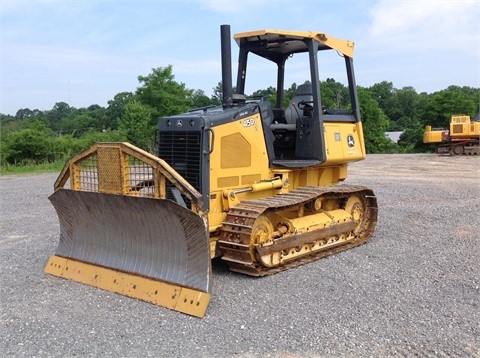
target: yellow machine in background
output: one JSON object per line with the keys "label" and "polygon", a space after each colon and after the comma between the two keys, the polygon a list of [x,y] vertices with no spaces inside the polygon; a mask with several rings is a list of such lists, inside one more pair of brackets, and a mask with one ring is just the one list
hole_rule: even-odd
{"label": "yellow machine in background", "polygon": [[473,155],[480,154],[480,147],[479,143],[480,137],[480,121],[472,121],[470,117],[466,115],[456,115],[451,117],[449,129],[434,129],[430,126],[426,126],[423,139],[423,142],[427,144],[436,144],[435,150],[437,154],[446,154],[459,155],[466,154]]}
{"label": "yellow machine in background", "polygon": [[[372,190],[362,186],[336,185],[346,179],[348,163],[365,159],[365,149],[353,68],[353,42],[333,38],[325,33],[264,30],[235,34],[240,49],[236,93],[232,91],[230,28],[225,24],[221,28],[223,105],[215,108],[207,107],[159,120],[155,156],[127,143],[99,143],[70,159],[56,181],[54,194],[50,197],[59,217],[61,230],[59,247],[47,264],[46,272],[201,317],[205,315],[211,292],[211,258],[220,257],[228,263],[231,270],[255,276],[268,275],[363,244],[371,237],[377,222],[377,202]],[[351,103],[349,109],[324,109],[321,104],[318,56],[326,51],[338,52],[344,62]],[[274,108],[265,99],[247,100],[243,94],[247,77],[247,57],[254,54],[274,65],[277,76],[277,99]],[[288,108],[282,108],[286,61],[294,56],[303,56],[310,81],[301,86]]]}

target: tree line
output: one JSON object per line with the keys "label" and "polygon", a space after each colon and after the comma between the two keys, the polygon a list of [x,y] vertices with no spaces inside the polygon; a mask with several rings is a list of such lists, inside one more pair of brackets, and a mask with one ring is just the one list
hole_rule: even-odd
{"label": "tree line", "polygon": [[[147,76],[138,76],[139,86],[135,92],[120,92],[103,107],[94,104],[86,108],[75,108],[64,102],[57,102],[51,110],[19,109],[15,116],[0,114],[0,166],[19,165],[62,161],[98,141],[127,141],[153,153],[152,142],[153,133],[158,118],[185,112],[191,109],[221,104],[222,94],[221,81],[213,90],[213,94],[209,97],[201,90],[188,89],[185,84],[175,81],[172,66],[154,68]],[[447,128],[452,114],[464,114],[474,117],[479,111],[480,88],[452,86],[431,94],[417,93],[413,87],[395,88],[391,82],[384,81],[369,87],[358,87],[358,91],[367,153],[406,153],[432,151],[431,147],[423,144],[422,138],[425,125]],[[348,88],[332,78],[321,82],[322,105],[328,108],[347,108],[349,101]],[[274,104],[276,96],[274,87],[256,91],[251,95],[266,97]],[[294,83],[284,93],[284,107],[287,107],[298,85]],[[399,142],[394,143],[384,135],[388,131],[402,131]]]}

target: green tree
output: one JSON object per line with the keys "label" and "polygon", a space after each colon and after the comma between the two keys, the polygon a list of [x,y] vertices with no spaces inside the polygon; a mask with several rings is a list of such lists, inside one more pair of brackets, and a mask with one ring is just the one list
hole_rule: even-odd
{"label": "green tree", "polygon": [[177,114],[185,112],[193,107],[192,90],[186,88],[185,84],[176,82],[172,71],[172,66],[154,68],[150,74],[146,76],[139,76],[138,79],[142,86],[136,89],[136,97],[141,103],[148,106],[154,110],[153,117],[155,118]]}
{"label": "green tree", "polygon": [[25,119],[37,117],[42,115],[44,113],[37,109],[31,110],[28,108],[23,108],[25,109],[20,109],[16,112],[15,119],[21,120],[25,120]]}
{"label": "green tree", "polygon": [[213,101],[207,96],[206,96],[204,91],[202,90],[196,90],[192,92],[192,103],[193,103],[192,107],[195,108],[200,108],[209,106],[213,105]]}
{"label": "green tree", "polygon": [[[268,100],[274,108],[276,107],[277,93],[277,88],[270,86],[266,89],[262,90],[257,90],[253,93],[253,97],[260,97],[267,98]],[[288,107],[297,89],[296,83],[293,83],[288,89],[284,90],[283,96],[282,107],[284,108]]]}
{"label": "green tree", "polygon": [[107,121],[108,123],[107,116],[107,112],[105,108],[98,105],[99,104],[93,104],[95,105],[90,105],[86,110],[88,115],[93,119],[92,127],[98,130],[102,131],[107,129],[108,128]]}
{"label": "green tree", "polygon": [[401,130],[417,128],[419,124],[420,114],[420,108],[422,108],[422,101],[423,97],[419,96],[413,87],[405,87],[399,90],[395,89],[389,102],[389,107],[384,109],[383,109],[385,113],[390,120],[390,125],[389,130]]}
{"label": "green tree", "polygon": [[8,134],[4,138],[2,135],[1,152],[0,157],[3,165],[5,162],[11,164],[39,163],[55,159],[55,154],[53,150],[54,133],[41,121],[35,120],[29,123],[28,127],[22,129]]}
{"label": "green tree", "polygon": [[127,102],[134,98],[134,94],[131,92],[121,92],[116,94],[113,99],[108,101],[108,106],[106,110],[106,122],[105,129],[118,129],[118,123],[119,119],[123,116],[124,112],[124,107]]}
{"label": "green tree", "polygon": [[214,105],[221,105],[223,101],[223,85],[221,81],[213,88],[212,89],[213,93],[211,97],[211,99]]}
{"label": "green tree", "polygon": [[433,127],[437,127],[448,128],[451,116],[457,114],[464,114],[473,117],[478,113],[478,109],[480,94],[480,90],[467,87],[449,86],[447,89],[433,93],[427,98],[424,111],[423,110],[422,123],[425,125],[429,124]]}
{"label": "green tree", "polygon": [[423,97],[418,95],[413,87],[404,87],[401,89],[394,88],[391,82],[384,81],[374,85],[367,89],[372,95],[390,121],[389,131],[400,131],[409,128],[415,128],[418,124],[420,116],[420,110],[423,105]]}
{"label": "green tree", "polygon": [[24,128],[25,126],[26,121],[17,120],[14,116],[8,115],[1,115],[0,120],[0,138],[8,134],[8,133],[16,131]]}
{"label": "green tree", "polygon": [[[210,99],[211,99],[213,105],[217,106],[222,105],[223,101],[223,82],[221,81],[213,88],[212,89],[213,93]],[[236,88],[234,85],[231,92],[236,93]]]}
{"label": "green tree", "polygon": [[262,98],[266,98],[275,109],[276,105],[276,94],[277,92],[275,88],[270,86],[266,89],[260,90],[260,89],[253,92],[252,97],[255,98],[261,99]]}
{"label": "green tree", "polygon": [[57,102],[54,106],[52,110],[46,112],[46,122],[50,129],[54,131],[58,131],[60,127],[63,120],[67,119],[74,110],[74,108],[69,106],[66,102]]}
{"label": "green tree", "polygon": [[151,151],[154,126],[151,125],[153,109],[147,105],[141,103],[137,100],[131,100],[125,104],[123,114],[119,121],[119,129],[122,136],[129,142],[147,151]]}
{"label": "green tree", "polygon": [[294,82],[289,88],[284,91],[283,107],[285,108],[289,106],[292,99],[296,92],[298,87],[296,83]]}
{"label": "green tree", "polygon": [[94,130],[100,131],[98,120],[91,116],[87,111],[83,110],[76,110],[67,118],[63,120],[58,126],[58,132],[61,134],[71,134],[75,137],[79,138],[83,134],[89,131]]}
{"label": "green tree", "polygon": [[322,106],[328,108],[332,109],[347,108],[351,107],[350,102],[350,97],[349,92],[347,87],[341,83],[337,82],[331,78],[327,78],[327,81],[322,81],[320,85]]}
{"label": "green tree", "polygon": [[395,91],[394,95],[396,98],[398,104],[399,112],[395,118],[389,116],[390,120],[394,120],[398,121],[401,117],[407,117],[411,119],[415,119],[418,115],[417,106],[419,97],[417,93],[413,87],[403,87],[402,89]]}
{"label": "green tree", "polygon": [[423,139],[424,129],[419,123],[417,126],[408,128],[401,134],[398,144],[402,149],[403,153],[424,152],[429,147],[423,143]]}
{"label": "green tree", "polygon": [[14,116],[6,114],[0,114],[0,124],[2,127],[3,130],[3,126],[14,121],[16,121],[16,118]]}
{"label": "green tree", "polygon": [[388,119],[380,108],[378,104],[369,91],[363,88],[358,88],[358,95],[360,104],[361,118],[362,118],[366,149],[368,153],[382,153],[395,151],[395,144],[384,135],[389,125]]}
{"label": "green tree", "polygon": [[385,112],[387,108],[392,107],[392,99],[394,91],[393,82],[382,81],[384,82],[377,83],[367,89],[372,95],[372,98],[376,100],[380,108]]}

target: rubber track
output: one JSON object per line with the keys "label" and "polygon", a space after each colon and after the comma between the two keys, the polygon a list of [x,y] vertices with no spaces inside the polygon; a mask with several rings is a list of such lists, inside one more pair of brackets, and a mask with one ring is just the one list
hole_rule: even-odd
{"label": "rubber track", "polygon": [[[275,196],[261,199],[244,201],[230,210],[222,227],[219,243],[224,259],[228,262],[230,270],[254,276],[264,276],[273,274],[317,260],[363,244],[369,240],[373,233],[377,222],[377,203],[376,198],[372,190],[364,186],[341,185],[333,187],[304,187],[296,189],[286,194],[279,194]],[[258,217],[264,213],[286,210],[307,203],[320,197],[327,199],[343,199],[353,194],[357,194],[364,199],[366,206],[364,228],[361,232],[357,233],[356,237],[344,244],[309,254],[284,263],[279,266],[271,268],[264,267],[253,261],[250,252],[250,239],[253,226]],[[292,240],[296,236],[291,236]]]}

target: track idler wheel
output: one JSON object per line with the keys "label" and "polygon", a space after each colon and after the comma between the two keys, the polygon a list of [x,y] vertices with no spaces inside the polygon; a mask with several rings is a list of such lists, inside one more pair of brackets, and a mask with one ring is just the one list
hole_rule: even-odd
{"label": "track idler wheel", "polygon": [[364,229],[365,221],[365,214],[366,208],[365,201],[360,197],[356,195],[351,195],[348,199],[345,205],[345,211],[351,215],[353,220],[356,224],[354,232],[356,234],[360,232]]}
{"label": "track idler wheel", "polygon": [[453,146],[452,146],[451,150],[451,154],[456,155],[463,155],[465,151],[464,145],[462,144],[457,144]]}
{"label": "track idler wheel", "polygon": [[260,262],[261,266],[270,267],[278,266],[281,262],[281,252],[273,252],[267,255],[259,255],[257,251],[258,246],[264,246],[274,242],[272,241],[290,231],[288,224],[282,221],[274,214],[263,214],[258,217],[252,229],[251,238],[250,251],[254,262]]}

